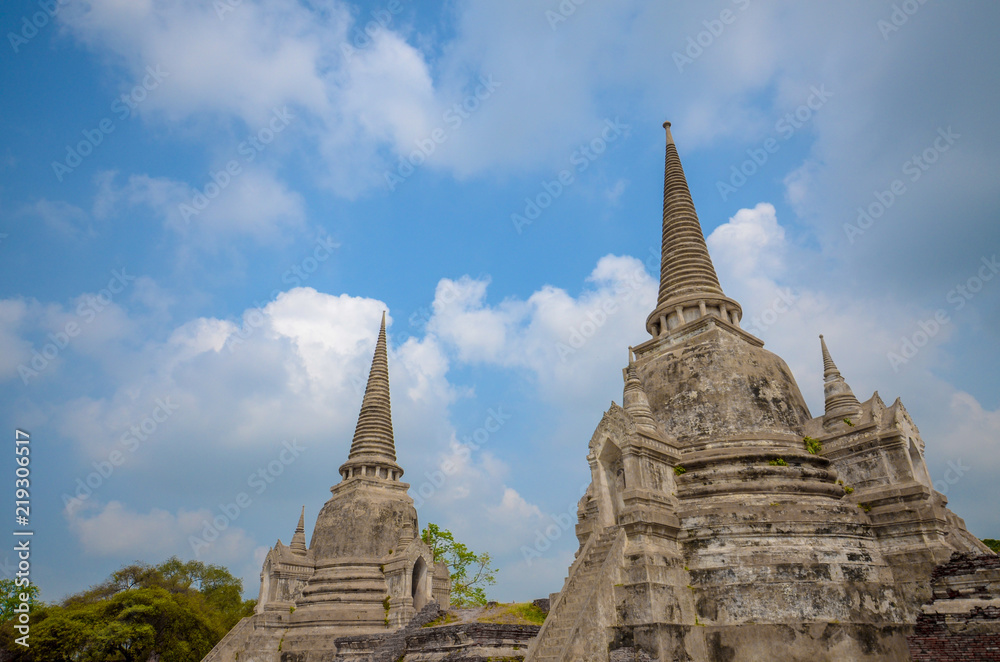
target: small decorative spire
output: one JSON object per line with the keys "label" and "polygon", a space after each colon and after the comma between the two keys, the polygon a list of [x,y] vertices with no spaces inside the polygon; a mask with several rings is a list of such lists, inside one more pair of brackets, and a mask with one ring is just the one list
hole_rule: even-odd
{"label": "small decorative spire", "polygon": [[340,469],[341,475],[346,479],[351,468],[358,468],[359,474],[398,480],[403,471],[396,462],[394,439],[392,424],[387,355],[386,328],[386,315],[384,311],[366,388],[348,460]]}
{"label": "small decorative spire", "polygon": [[297,554],[305,555],[307,551],[305,540],[304,525],[304,507],[303,505],[299,521],[291,541],[290,546],[291,551]]}
{"label": "small decorative spire", "polygon": [[660,280],[657,306],[646,322],[647,330],[655,337],[709,314],[736,326],[743,313],[737,301],[725,297],[712,262],[670,128],[671,122],[665,122],[666,138]]}
{"label": "small decorative spire", "polygon": [[821,349],[823,358],[824,372],[824,381],[830,381],[834,378],[841,378],[841,375],[831,356],[825,341],[824,337],[821,333],[819,337],[821,341]]}
{"label": "small decorative spire", "polygon": [[861,405],[846,382],[833,360],[826,344],[824,337],[821,333],[820,337],[824,369],[824,385],[825,409],[824,424],[832,423],[852,416],[857,417],[861,411]]}
{"label": "small decorative spire", "polygon": [[656,422],[652,414],[647,395],[638,377],[634,362],[630,361],[624,372],[625,383],[623,395],[623,408],[633,419],[637,427],[649,432],[656,432]]}

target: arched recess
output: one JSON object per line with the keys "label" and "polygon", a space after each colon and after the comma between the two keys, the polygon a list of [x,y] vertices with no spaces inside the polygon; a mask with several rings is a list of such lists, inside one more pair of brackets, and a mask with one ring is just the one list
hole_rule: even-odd
{"label": "arched recess", "polygon": [[927,470],[926,464],[913,438],[909,438],[909,455],[912,467],[913,475],[914,479],[928,487],[932,487],[931,479]]}
{"label": "arched recess", "polygon": [[601,498],[599,504],[599,508],[601,516],[601,525],[605,527],[615,525],[624,506],[622,495],[626,487],[622,454],[620,450],[609,436],[603,440],[598,457],[598,463],[600,468],[599,477],[601,484]]}
{"label": "arched recess", "polygon": [[411,579],[411,595],[413,602],[413,607],[417,612],[427,604],[429,598],[427,565],[422,556],[418,557],[413,567]]}
{"label": "arched recess", "polygon": [[273,600],[273,596],[274,588],[271,582],[271,572],[272,566],[269,559],[265,564],[261,574],[261,586],[257,605],[255,611],[257,613],[261,613],[265,605],[269,603]]}

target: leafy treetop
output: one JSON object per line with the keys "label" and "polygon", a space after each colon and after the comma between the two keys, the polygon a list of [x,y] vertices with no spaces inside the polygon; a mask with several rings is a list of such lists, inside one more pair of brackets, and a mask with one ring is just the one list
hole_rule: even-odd
{"label": "leafy treetop", "polygon": [[11,619],[0,624],[0,647],[10,651],[12,662],[39,660],[49,662],[142,662],[156,658],[180,662],[199,662],[242,617],[252,614],[255,601],[242,600],[242,582],[223,567],[195,561],[183,562],[174,557],[156,566],[135,562],[114,572],[103,582],[56,605],[35,604],[31,616],[32,627],[29,649],[15,644],[16,633]]}
{"label": "leafy treetop", "polygon": [[492,561],[489,552],[475,553],[464,544],[455,540],[452,532],[440,528],[430,522],[421,534],[421,538],[431,549],[434,555],[434,562],[444,561],[449,566],[451,579],[451,599],[452,605],[459,608],[484,605],[488,602],[484,587],[496,584],[498,569],[491,567]]}

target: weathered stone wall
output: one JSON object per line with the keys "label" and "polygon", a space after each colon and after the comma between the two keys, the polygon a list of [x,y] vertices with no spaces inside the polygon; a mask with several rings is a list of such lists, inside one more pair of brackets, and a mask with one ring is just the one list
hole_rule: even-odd
{"label": "weathered stone wall", "polygon": [[539,626],[527,625],[469,623],[421,629],[406,637],[406,655],[396,659],[400,662],[486,662],[492,660],[515,662],[522,660],[530,642],[535,638],[540,630]]}
{"label": "weathered stone wall", "polygon": [[405,628],[386,635],[364,635],[337,638],[338,655],[332,662],[485,662],[492,660],[521,661],[530,643],[538,634],[540,627],[532,625],[465,623],[425,628],[426,623],[432,621],[441,613],[436,604],[429,604]]}
{"label": "weathered stone wall", "polygon": [[924,607],[912,636],[907,638],[913,662],[1000,662],[1000,556],[955,553],[949,562],[935,569],[932,576],[933,601]]}

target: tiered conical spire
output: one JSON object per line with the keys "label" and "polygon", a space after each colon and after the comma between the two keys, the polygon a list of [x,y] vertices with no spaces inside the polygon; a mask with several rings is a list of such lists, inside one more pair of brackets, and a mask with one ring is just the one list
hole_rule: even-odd
{"label": "tiered conical spire", "polygon": [[396,462],[394,439],[392,426],[387,354],[385,313],[383,312],[381,324],[367,384],[348,460],[339,470],[346,479],[351,468],[360,468],[363,475],[371,475],[380,476],[379,469],[387,469],[388,473],[382,477],[393,479],[402,475],[402,470]]}
{"label": "tiered conical spire", "polygon": [[665,121],[666,139],[660,281],[657,307],[647,320],[647,330],[655,337],[711,313],[731,324],[737,324],[742,314],[739,304],[725,297],[716,274],[670,129],[671,123]]}
{"label": "tiered conical spire", "polygon": [[303,554],[307,554],[307,549],[305,540],[304,525],[304,506],[303,506],[299,521],[289,547],[294,553]]}
{"label": "tiered conical spire", "polygon": [[675,144],[670,131],[671,122],[664,122],[667,137],[663,197],[663,226],[661,250],[661,274],[658,303],[662,304],[680,295],[695,293],[723,294],[709,253]]}
{"label": "tiered conical spire", "polygon": [[853,392],[840,373],[830,354],[823,335],[821,333],[820,337],[824,368],[825,423],[858,415],[861,410],[860,404]]}

